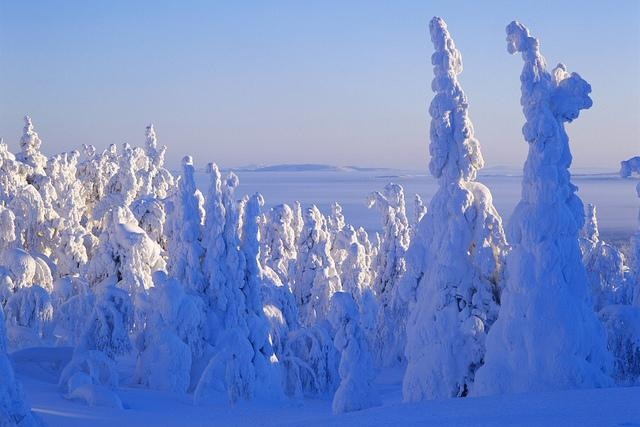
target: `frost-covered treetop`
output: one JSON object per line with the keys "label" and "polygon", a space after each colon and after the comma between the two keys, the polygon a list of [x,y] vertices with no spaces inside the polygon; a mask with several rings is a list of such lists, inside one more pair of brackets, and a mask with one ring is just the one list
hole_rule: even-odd
{"label": "frost-covered treetop", "polygon": [[146,140],[145,142],[147,147],[154,150],[157,148],[157,139],[155,131],[154,126],[153,124],[149,124],[146,128]]}
{"label": "frost-covered treetop", "polygon": [[479,142],[474,136],[473,126],[468,116],[468,104],[467,99],[457,79],[457,75],[461,73],[463,68],[462,57],[448,31],[446,23],[440,18],[434,17],[430,23],[431,38],[435,48],[431,61],[434,67],[434,78],[432,82],[432,90],[436,93],[428,109],[432,118],[430,133],[430,144],[429,149],[431,157],[429,168],[432,175],[445,183],[453,182],[462,179],[468,181],[474,180],[478,170],[485,166],[480,150]]}
{"label": "frost-covered treetop", "polygon": [[37,133],[34,129],[31,119],[28,115],[24,117],[25,123],[23,130],[23,134],[20,140],[20,147],[21,151],[16,155],[16,159],[31,168],[29,174],[45,175],[44,167],[46,167],[47,159],[40,151],[40,148],[42,143]]}
{"label": "frost-covered treetop", "polygon": [[577,229],[582,226],[584,217],[582,204],[575,194],[576,188],[570,181],[569,167],[572,159],[569,147],[569,140],[562,122],[570,122],[578,117],[580,110],[589,108],[593,105],[589,96],[591,86],[576,73],[569,74],[565,66],[560,63],[550,74],[546,69],[546,62],[540,51],[540,45],[537,39],[531,36],[528,28],[514,20],[506,27],[508,48],[510,54],[521,52],[524,64],[521,76],[521,103],[526,120],[523,130],[524,139],[531,145],[530,153],[524,168],[523,199],[530,203],[568,203],[577,223]]}
{"label": "frost-covered treetop", "polygon": [[167,147],[163,145],[159,147],[158,143],[154,125],[150,123],[150,125],[146,127],[146,134],[145,132],[146,139],[145,143],[147,155],[150,157],[152,165],[156,168],[160,168],[163,166],[165,154]]}
{"label": "frost-covered treetop", "polygon": [[[182,162],[183,172],[183,176],[182,180],[184,184],[182,185],[188,185],[190,190],[195,182],[195,168],[193,162],[193,158],[189,155],[183,156]],[[192,189],[195,191],[195,188]]]}
{"label": "frost-covered treetop", "polygon": [[23,134],[20,141],[20,145],[23,152],[28,153],[33,152],[39,150],[41,145],[41,141],[37,133],[34,129],[34,127],[30,116],[27,115],[24,117],[25,125],[23,129]]}

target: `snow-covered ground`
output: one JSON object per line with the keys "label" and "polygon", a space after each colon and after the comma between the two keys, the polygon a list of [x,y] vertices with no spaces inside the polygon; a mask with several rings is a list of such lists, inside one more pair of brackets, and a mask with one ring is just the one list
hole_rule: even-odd
{"label": "snow-covered ground", "polygon": [[331,398],[308,400],[302,402],[288,401],[278,405],[240,401],[231,407],[226,400],[207,405],[193,406],[191,395],[178,395],[141,388],[122,387],[118,392],[126,409],[91,407],[82,402],[67,401],[58,390],[57,383],[59,369],[71,355],[71,350],[63,348],[54,349],[42,348],[14,354],[12,360],[34,411],[51,427],[78,426],[115,426],[120,427],[150,425],[155,426],[307,426],[341,425],[358,426],[410,426],[414,425],[449,426],[640,426],[640,387],[580,390],[527,394],[428,401],[416,404],[402,404],[401,387],[402,371],[385,371],[377,378],[376,387],[382,399],[382,406],[341,415],[331,415]]}

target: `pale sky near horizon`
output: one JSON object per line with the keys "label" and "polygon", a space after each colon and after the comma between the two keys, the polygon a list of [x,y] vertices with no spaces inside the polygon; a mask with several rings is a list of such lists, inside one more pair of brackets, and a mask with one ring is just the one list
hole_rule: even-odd
{"label": "pale sky near horizon", "polygon": [[47,154],[72,149],[89,142],[101,149],[112,143],[143,144],[145,125],[155,123],[160,141],[168,146],[168,162],[173,168],[184,154],[192,154],[200,167],[212,160],[226,167],[260,163],[320,163],[426,169],[428,157],[428,105],[432,97],[431,45],[427,22],[436,14],[444,19],[462,55],[465,67],[460,79],[470,103],[470,114],[488,166],[521,167],[528,151],[520,130],[524,120],[519,103],[521,58],[507,54],[504,29],[513,18],[523,22],[539,40],[550,68],[560,61],[592,84],[594,105],[568,127],[575,166],[617,169],[619,161],[640,153],[640,1],[591,2],[585,1],[420,1],[288,2],[40,1],[19,2],[0,0],[0,135],[16,151],[25,113],[31,114]]}

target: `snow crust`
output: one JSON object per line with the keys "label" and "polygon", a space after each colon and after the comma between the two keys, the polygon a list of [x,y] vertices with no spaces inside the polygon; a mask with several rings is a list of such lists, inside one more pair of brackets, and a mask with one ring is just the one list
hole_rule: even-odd
{"label": "snow crust", "polygon": [[4,324],[4,313],[0,306],[0,377],[2,380],[0,382],[0,426],[6,426],[17,425],[27,427],[34,427],[44,425],[38,417],[32,413],[29,405],[25,398],[24,392],[20,383],[16,380],[14,371],[7,354],[7,345],[6,332]]}

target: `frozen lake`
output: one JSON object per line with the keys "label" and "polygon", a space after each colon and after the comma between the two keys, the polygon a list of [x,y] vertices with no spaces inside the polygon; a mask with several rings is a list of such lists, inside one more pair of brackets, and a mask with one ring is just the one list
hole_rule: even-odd
{"label": "frozen lake", "polygon": [[[431,176],[418,172],[386,170],[369,171],[297,171],[291,172],[237,171],[240,181],[238,195],[260,192],[265,198],[267,208],[282,203],[291,204],[298,199],[304,207],[315,203],[324,213],[328,213],[332,202],[337,201],[342,205],[347,222],[374,231],[380,231],[380,221],[377,210],[368,210],[364,202],[370,192],[382,189],[387,182],[394,182],[404,186],[407,203],[408,214],[411,220],[413,213],[413,194],[420,194],[426,205],[437,189],[437,183]],[[578,193],[584,203],[593,203],[597,206],[600,231],[603,238],[614,241],[628,238],[637,227],[640,201],[636,196],[635,188],[638,179],[622,179],[616,174],[574,174],[573,181],[579,188]],[[520,197],[521,176],[497,174],[481,174],[479,180],[491,189],[495,204],[506,223]],[[205,192],[208,185],[205,173],[197,173],[198,186]]]}

